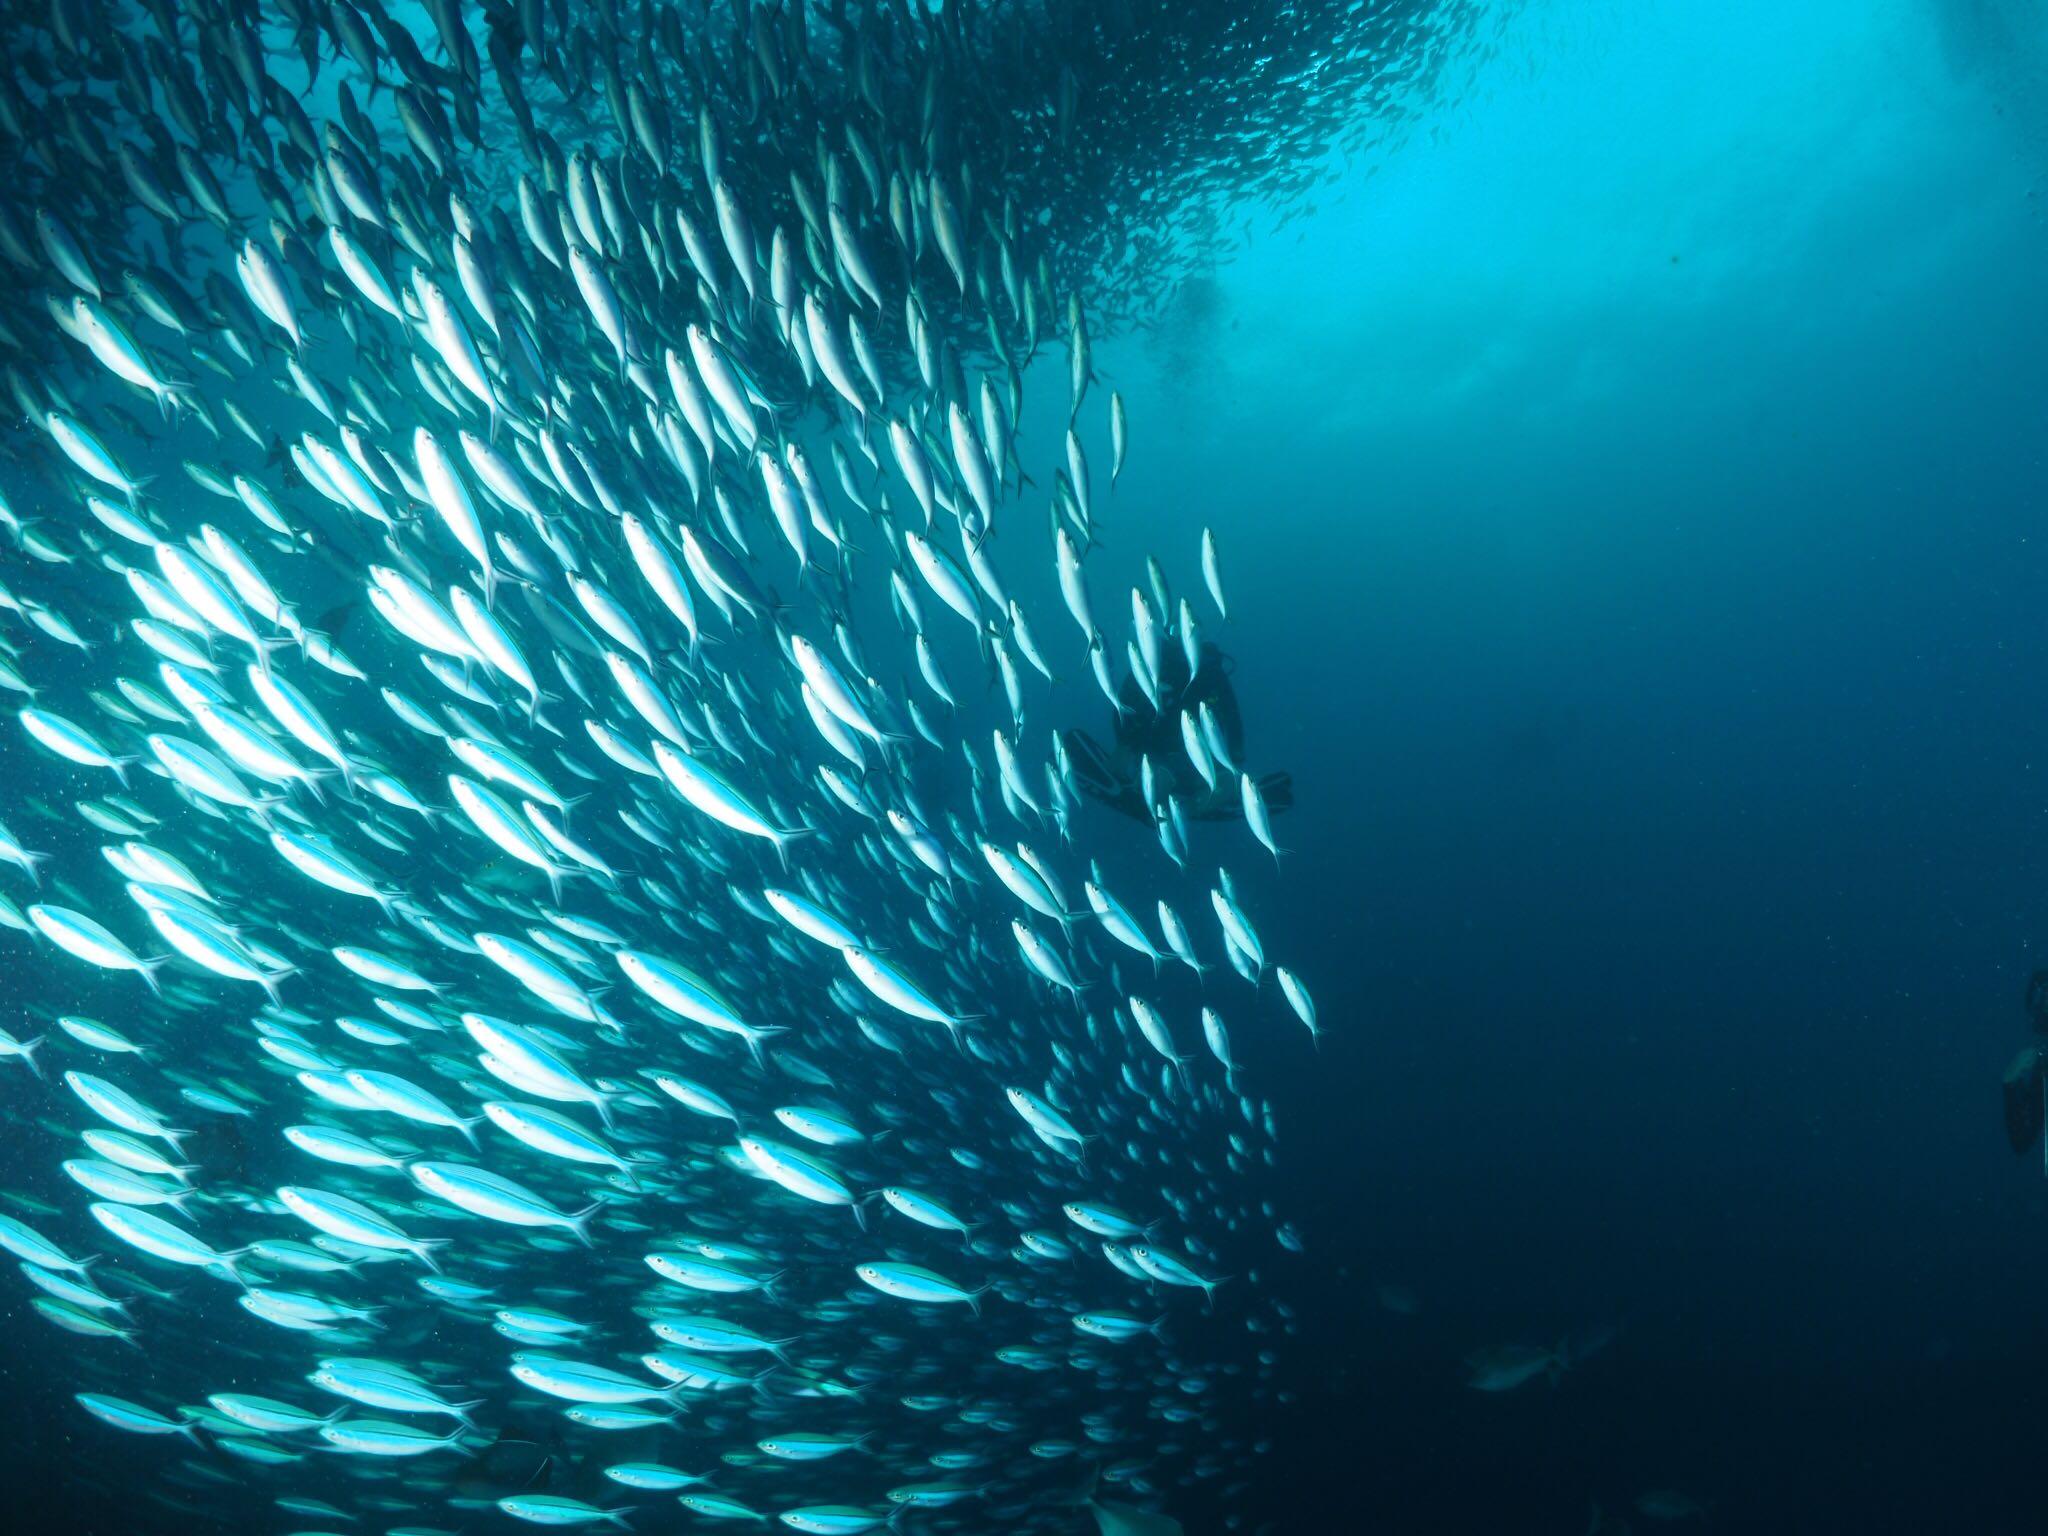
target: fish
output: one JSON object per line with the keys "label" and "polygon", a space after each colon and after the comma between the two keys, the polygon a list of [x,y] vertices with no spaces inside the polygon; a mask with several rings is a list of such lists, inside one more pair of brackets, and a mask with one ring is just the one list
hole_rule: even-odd
{"label": "fish", "polygon": [[1466,1358],[1469,1369],[1468,1385],[1475,1390],[1492,1393],[1510,1392],[1540,1379],[1556,1380],[1567,1366],[1566,1352],[1562,1348],[1548,1349],[1539,1346],[1509,1345],[1476,1352]]}
{"label": "fish", "polygon": [[[1085,1457],[1118,1496],[1088,1502],[1102,1531],[1178,1531],[1171,1509],[1255,1513],[1256,1421],[1280,1400],[1276,1339],[1295,1334],[1274,1113],[1255,1085],[1268,1020],[1319,1024],[1275,890],[1285,874],[1259,786],[1212,715],[1157,698],[1201,778],[1243,798],[1244,823],[1197,833],[1163,785],[1137,834],[1084,806],[1067,753],[1083,671],[1124,711],[1108,658],[1132,657],[1156,696],[1163,662],[1202,655],[1202,625],[1167,577],[1227,618],[1214,528],[1125,538],[1127,253],[1102,202],[1045,155],[1079,131],[1075,88],[1023,116],[989,98],[1012,61],[943,7],[750,8],[720,22],[666,0],[615,17],[541,4],[223,8],[153,0],[144,42],[95,0],[69,0],[0,82],[0,146],[24,179],[0,205],[9,394],[28,425],[4,460],[9,731],[0,915],[25,1002],[0,1041],[0,1088],[38,1130],[0,1192],[23,1322],[67,1334],[20,1373],[77,1425],[53,1477],[82,1483],[111,1436],[156,1437],[170,1454],[124,1467],[125,1529],[158,1497],[237,1529],[283,1512],[321,1527],[437,1529],[479,1516],[556,1527],[729,1521],[840,1536],[881,1529],[1064,1531],[1079,1517],[1058,1466]],[[1128,615],[1090,600],[1144,562]],[[1035,406],[1039,371],[1065,373],[1066,412]],[[1176,1329],[1206,1307],[1235,1326]]]}

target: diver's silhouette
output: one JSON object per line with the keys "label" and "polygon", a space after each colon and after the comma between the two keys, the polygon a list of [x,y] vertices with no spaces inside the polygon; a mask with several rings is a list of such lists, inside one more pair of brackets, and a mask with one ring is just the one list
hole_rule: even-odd
{"label": "diver's silhouette", "polygon": [[[1219,763],[1216,789],[1212,790],[1189,760],[1182,738],[1181,716],[1207,704],[1232,764],[1243,764],[1243,724],[1230,677],[1234,664],[1216,645],[1204,643],[1192,677],[1183,648],[1171,643],[1160,647],[1158,709],[1135,676],[1127,674],[1119,690],[1119,712],[1107,750],[1085,732],[1075,731],[1069,741],[1076,776],[1083,792],[1127,816],[1150,823],[1155,815],[1144,799],[1141,764],[1149,758],[1158,803],[1175,794],[1190,819],[1224,820],[1242,817],[1242,797],[1236,770]],[[1268,813],[1277,814],[1293,806],[1291,776],[1277,771],[1257,780]]]}

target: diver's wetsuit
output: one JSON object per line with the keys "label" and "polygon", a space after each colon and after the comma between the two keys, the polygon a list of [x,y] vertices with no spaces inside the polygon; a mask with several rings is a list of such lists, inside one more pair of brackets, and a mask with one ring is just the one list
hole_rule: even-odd
{"label": "diver's wetsuit", "polygon": [[[1243,724],[1230,677],[1231,661],[1215,644],[1203,644],[1198,667],[1191,678],[1183,647],[1170,642],[1162,647],[1159,671],[1161,709],[1156,711],[1135,676],[1126,675],[1119,691],[1121,709],[1107,750],[1085,732],[1076,732],[1069,741],[1076,775],[1083,792],[1124,814],[1149,823],[1154,817],[1143,798],[1141,760],[1150,759],[1157,796],[1177,795],[1187,816],[1205,821],[1241,817],[1242,800],[1236,772],[1219,764],[1218,787],[1212,791],[1189,761],[1181,734],[1181,716],[1207,703],[1232,762],[1243,763]],[[1292,806],[1291,778],[1285,772],[1266,775],[1258,781],[1268,812],[1276,814]]]}

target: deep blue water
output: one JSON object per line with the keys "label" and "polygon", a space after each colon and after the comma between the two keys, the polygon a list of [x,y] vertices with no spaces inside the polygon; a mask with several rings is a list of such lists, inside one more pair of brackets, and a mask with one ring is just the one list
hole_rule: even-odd
{"label": "deep blue water", "polygon": [[[1291,1403],[1243,1431],[1272,1441],[1247,1507],[1275,1531],[1584,1531],[1593,1507],[1624,1518],[1647,1489],[1683,1489],[1722,1531],[2039,1530],[2041,1429],[2048,1420],[2048,1179],[2003,1141],[1998,1075],[2028,1036],[2021,995],[2048,942],[2048,580],[2042,447],[2048,415],[2048,13],[2016,0],[1618,5],[1517,10],[1403,134],[1330,161],[1305,200],[1230,210],[1245,231],[1138,326],[1098,342],[1097,369],[1130,403],[1133,448],[1094,581],[1102,612],[1157,549],[1189,592],[1199,528],[1218,530],[1233,612],[1212,634],[1233,655],[1253,768],[1293,774],[1281,870],[1234,861],[1321,1008],[1321,1050],[1273,1010],[1238,1040],[1280,1123],[1276,1189],[1307,1246],[1232,1281],[1285,1295],[1302,1325],[1280,1368]],[[0,1423],[17,1487],[38,1481],[38,1459],[102,1456],[105,1437],[57,1424],[59,1349],[11,1342]],[[1465,1386],[1469,1351],[1612,1336],[1557,1380],[1494,1396]],[[1065,384],[1056,361],[1032,375],[1028,429],[1047,435]],[[52,1530],[113,1506],[63,1484],[43,1488]],[[1092,724],[1102,706],[1086,676],[1062,679],[1065,714]],[[1143,839],[1091,812],[1107,852],[1135,860]],[[1058,614],[1049,571],[1019,583]]]}
{"label": "deep blue water", "polygon": [[[1302,786],[1282,902],[1290,928],[1320,936],[1326,1050],[1276,1067],[1285,1129],[1310,1201],[1309,1310],[1341,1367],[1310,1375],[1284,1459],[1390,1529],[1565,1529],[1654,1485],[1689,1489],[1724,1530],[2036,1529],[2044,1375],[2042,1167],[2005,1149],[1996,1078],[2026,1037],[2020,996],[2045,942],[2042,490],[2047,23],[2031,6],[1563,7],[1513,24],[1463,100],[1385,161],[1338,176],[1318,214],[1254,240],[1170,355],[1137,348],[1185,430],[1134,455],[1133,477],[1167,507],[1229,505],[1255,738]],[[1455,1361],[1475,1344],[1549,1340],[1600,1321],[1622,1324],[1614,1344],[1559,1386],[1496,1400],[1463,1391]],[[1413,1288],[1421,1311],[1395,1318],[1374,1297],[1386,1281]]]}

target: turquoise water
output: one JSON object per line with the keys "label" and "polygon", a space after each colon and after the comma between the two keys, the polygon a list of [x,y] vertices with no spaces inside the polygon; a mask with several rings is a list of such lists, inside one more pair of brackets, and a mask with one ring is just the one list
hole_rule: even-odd
{"label": "turquoise water", "polygon": [[[1637,1494],[1676,1485],[1742,1529],[2028,1528],[2028,1427],[2039,1422],[2041,1168],[2003,1148],[1996,1075],[2029,1038],[2020,999],[2040,949],[2040,465],[2044,129],[2042,20],[2026,6],[1541,8],[1503,27],[1496,54],[1419,135],[1320,188],[1317,213],[1251,239],[1174,341],[1133,342],[1186,425],[1166,466],[1134,457],[1134,485],[1158,471],[1166,507],[1230,505],[1277,645],[1243,648],[1255,730],[1301,786],[1288,914],[1352,961],[1328,1006],[1352,1021],[1283,1100],[1317,1184],[1316,1289],[1354,1347],[1310,1399],[1298,1463],[1401,1529],[1581,1528],[1589,1504],[1644,1527]],[[1456,1362],[1467,1349],[1620,1324],[1615,1340],[1557,1387],[1501,1401],[1465,1390]],[[1415,1317],[1392,1317],[1374,1297],[1389,1282],[1421,1299]]]}

